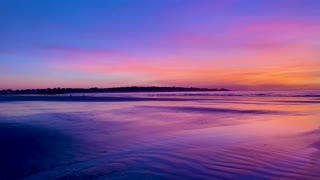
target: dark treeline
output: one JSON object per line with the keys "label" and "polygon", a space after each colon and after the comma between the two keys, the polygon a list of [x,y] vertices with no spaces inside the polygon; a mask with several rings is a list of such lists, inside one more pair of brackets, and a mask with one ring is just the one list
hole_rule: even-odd
{"label": "dark treeline", "polygon": [[230,91],[227,89],[222,88],[220,89],[198,88],[194,88],[190,87],[191,88],[181,87],[158,87],[154,86],[148,87],[143,87],[131,86],[129,87],[125,87],[103,88],[87,88],[89,89],[83,88],[58,88],[36,89],[14,90],[9,89],[0,91],[0,94],[57,94],[78,93],[104,93],[123,92],[169,92],[190,91]]}

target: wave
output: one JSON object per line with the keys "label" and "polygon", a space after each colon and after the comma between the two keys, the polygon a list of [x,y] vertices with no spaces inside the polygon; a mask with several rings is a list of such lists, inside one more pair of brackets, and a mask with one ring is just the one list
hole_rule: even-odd
{"label": "wave", "polygon": [[182,106],[181,107],[177,106],[136,106],[143,109],[153,108],[151,109],[163,109],[172,111],[177,112],[181,111],[186,112],[190,112],[209,113],[214,113],[241,114],[249,114],[253,115],[264,114],[270,114],[275,115],[280,114],[284,115],[293,114],[298,115],[298,113],[294,112],[279,111],[269,110],[264,110],[244,109],[240,109],[224,108],[220,108],[202,107]]}
{"label": "wave", "polygon": [[[304,146],[294,140],[290,140],[271,142],[266,141],[262,143],[258,142],[228,147],[229,148],[209,145],[197,147],[186,139],[182,138],[178,138],[173,141],[168,140],[159,144],[155,143],[151,144],[147,144],[138,148],[129,148],[135,150],[129,150],[97,157],[95,158],[65,166],[61,166],[50,170],[27,177],[26,179],[60,178],[69,179],[76,179],[77,177],[93,179],[99,178],[116,179],[213,179],[251,179],[292,178],[319,179],[320,175],[314,166],[319,155],[315,159],[311,156],[314,151],[304,150]],[[290,148],[288,148],[288,142],[290,142]],[[166,144],[165,148],[162,143]]]}

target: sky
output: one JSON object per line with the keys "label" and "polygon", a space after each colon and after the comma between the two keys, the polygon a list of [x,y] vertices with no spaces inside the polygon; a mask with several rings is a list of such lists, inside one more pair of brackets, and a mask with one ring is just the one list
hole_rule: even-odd
{"label": "sky", "polygon": [[234,90],[279,90],[302,89],[320,89],[320,0],[314,0],[56,0],[52,1],[36,0],[0,0],[0,89],[52,88],[57,87],[83,87],[156,86],[174,86],[220,88],[228,88]]}

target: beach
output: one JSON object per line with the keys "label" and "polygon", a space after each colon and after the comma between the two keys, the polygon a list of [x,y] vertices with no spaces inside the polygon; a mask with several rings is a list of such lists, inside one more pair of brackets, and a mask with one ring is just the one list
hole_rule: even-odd
{"label": "beach", "polygon": [[260,92],[253,95],[233,96],[229,92],[228,96],[221,96],[197,93],[193,95],[183,94],[147,94],[93,95],[32,96],[20,95],[0,96],[0,143],[1,147],[0,156],[0,179],[157,179],[319,179],[320,137],[319,123],[320,107],[320,98],[314,95],[262,96]]}

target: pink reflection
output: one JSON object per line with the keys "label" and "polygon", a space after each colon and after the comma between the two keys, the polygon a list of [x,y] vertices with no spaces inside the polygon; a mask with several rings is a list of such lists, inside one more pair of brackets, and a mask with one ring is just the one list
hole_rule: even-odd
{"label": "pink reflection", "polygon": [[[44,129],[50,129],[62,133],[68,140],[74,158],[71,162],[67,155],[57,154],[59,161],[55,161],[52,157],[40,156],[45,161],[51,161],[52,165],[49,169],[35,174],[24,174],[31,178],[50,178],[58,176],[69,177],[71,173],[83,173],[92,176],[102,174],[106,177],[118,177],[119,172],[123,176],[129,178],[132,174],[138,177],[147,174],[151,177],[160,176],[166,178],[193,178],[210,179],[210,177],[231,178],[284,178],[319,177],[317,159],[319,155],[319,142],[320,134],[318,128],[320,124],[318,120],[320,110],[316,98],[302,97],[248,97],[244,96],[222,97],[217,96],[201,97],[195,96],[191,98],[185,97],[178,97],[169,101],[86,102],[22,102],[0,103],[2,123],[9,121],[17,126],[26,124]],[[70,169],[70,171],[61,173],[64,169]]]}

